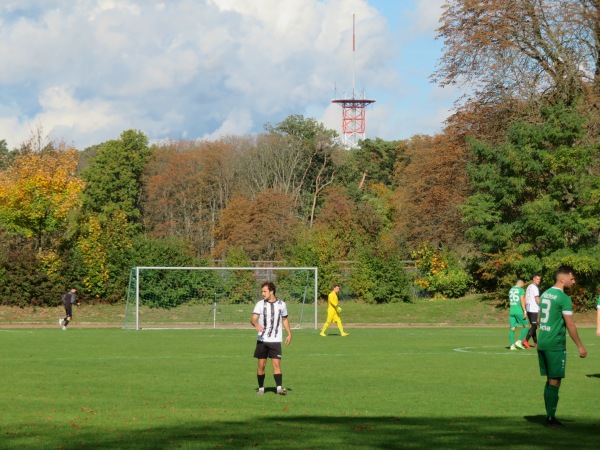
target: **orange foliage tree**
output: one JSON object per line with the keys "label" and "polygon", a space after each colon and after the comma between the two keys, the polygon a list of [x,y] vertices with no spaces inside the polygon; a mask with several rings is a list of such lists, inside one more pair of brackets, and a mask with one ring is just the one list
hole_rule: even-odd
{"label": "orange foliage tree", "polygon": [[299,222],[294,213],[293,199],[287,195],[271,189],[267,189],[258,194],[254,200],[248,199],[240,196],[232,198],[221,215],[220,221],[215,231],[215,236],[218,242],[213,255],[218,258],[224,258],[229,247],[241,247],[252,260],[275,260],[279,258],[283,249],[293,241]]}
{"label": "orange foliage tree", "polygon": [[153,161],[149,164],[144,182],[143,210],[145,227],[153,237],[175,236],[192,244],[198,255],[210,254],[214,247],[214,239],[213,235],[220,213],[225,207],[230,197],[235,190],[236,180],[234,173],[234,147],[222,141],[197,143],[180,141],[157,149]]}
{"label": "orange foliage tree", "polygon": [[398,187],[395,192],[394,199],[395,207],[394,228],[397,236],[402,236],[411,248],[416,248],[422,241],[428,241],[454,248],[463,242],[464,225],[457,207],[464,202],[468,187],[465,168],[466,164],[465,150],[458,140],[446,134],[439,134],[433,137],[418,135],[407,141],[405,150],[408,163],[397,171]]}
{"label": "orange foliage tree", "polygon": [[468,84],[477,98],[512,98],[529,99],[550,93],[568,104],[572,103],[583,90],[586,83],[598,83],[600,39],[600,2],[593,0],[587,1],[551,0],[446,0],[437,37],[444,40],[444,52],[433,78],[443,86],[457,83]]}

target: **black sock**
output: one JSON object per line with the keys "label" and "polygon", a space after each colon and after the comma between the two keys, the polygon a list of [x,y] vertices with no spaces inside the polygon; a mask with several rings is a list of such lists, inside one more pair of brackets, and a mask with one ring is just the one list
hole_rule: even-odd
{"label": "black sock", "polygon": [[275,380],[276,386],[282,386],[282,374],[274,374],[274,378]]}
{"label": "black sock", "polygon": [[263,388],[264,386],[265,373],[261,375],[257,375],[258,382],[259,388]]}

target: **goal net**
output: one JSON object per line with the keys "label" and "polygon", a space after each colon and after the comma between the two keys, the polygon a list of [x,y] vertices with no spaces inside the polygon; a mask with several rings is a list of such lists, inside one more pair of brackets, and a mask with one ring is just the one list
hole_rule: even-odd
{"label": "goal net", "polygon": [[234,328],[248,326],[255,303],[261,299],[261,284],[266,281],[273,281],[276,286],[276,297],[286,302],[291,328],[317,328],[318,269],[314,267],[133,267],[130,272],[123,328],[132,330],[172,328]]}

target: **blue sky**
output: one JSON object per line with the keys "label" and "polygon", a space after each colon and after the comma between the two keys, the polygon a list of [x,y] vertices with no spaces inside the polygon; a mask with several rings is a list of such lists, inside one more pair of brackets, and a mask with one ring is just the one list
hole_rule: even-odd
{"label": "blue sky", "polygon": [[[341,107],[330,103],[337,89],[338,96],[352,88],[352,61],[354,56],[356,88],[377,100],[367,111],[367,138],[402,139],[419,133],[432,134],[440,130],[459,94],[453,89],[441,89],[428,81],[441,54],[441,43],[434,38],[443,0],[84,0],[4,0],[0,5],[0,60],[4,61],[0,76],[0,139],[6,139],[11,148],[27,140],[40,126],[50,139],[63,140],[81,149],[116,137],[125,129],[140,129],[153,141],[172,139],[215,139],[223,136],[261,133],[266,122],[277,123],[293,113],[316,118],[330,128],[341,130]],[[356,53],[352,54],[352,14],[356,15]]]}

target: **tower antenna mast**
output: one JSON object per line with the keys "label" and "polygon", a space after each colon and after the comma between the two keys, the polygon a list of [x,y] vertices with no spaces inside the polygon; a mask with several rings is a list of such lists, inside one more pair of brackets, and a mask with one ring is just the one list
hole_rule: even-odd
{"label": "tower antenna mast", "polygon": [[366,114],[365,107],[375,102],[375,99],[366,99],[364,91],[356,92],[355,78],[356,58],[355,14],[353,14],[352,35],[352,90],[351,95],[345,94],[343,98],[334,98],[331,103],[336,103],[342,105],[342,142],[348,148],[357,148],[360,140],[364,140],[366,135]]}

